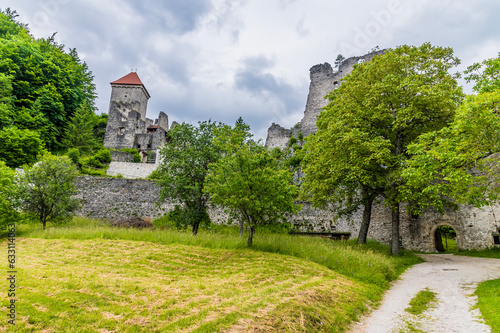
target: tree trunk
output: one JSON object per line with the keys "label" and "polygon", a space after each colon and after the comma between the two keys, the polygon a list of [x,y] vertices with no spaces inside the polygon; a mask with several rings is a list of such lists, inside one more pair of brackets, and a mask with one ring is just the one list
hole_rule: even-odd
{"label": "tree trunk", "polygon": [[394,255],[398,255],[399,253],[399,230],[400,220],[399,207],[399,203],[397,203],[397,205],[392,211],[392,229],[391,250],[391,254]]}
{"label": "tree trunk", "polygon": [[254,227],[252,226],[251,225],[249,229],[248,244],[247,242],[248,247],[252,247],[253,243],[253,239]]}
{"label": "tree trunk", "polygon": [[366,190],[363,189],[364,205],[363,216],[362,221],[359,232],[358,239],[358,243],[362,244],[366,244],[369,227],[371,219],[371,213],[373,201],[375,197],[374,195],[368,195],[366,194]]}
{"label": "tree trunk", "polygon": [[44,219],[42,220],[43,230],[47,229],[46,228],[46,220]]}
{"label": "tree trunk", "polygon": [[243,237],[244,223],[244,222],[241,218],[239,221],[239,233],[241,239]]}
{"label": "tree trunk", "polygon": [[199,221],[197,221],[193,223],[192,231],[193,235],[197,235],[199,224],[200,224]]}

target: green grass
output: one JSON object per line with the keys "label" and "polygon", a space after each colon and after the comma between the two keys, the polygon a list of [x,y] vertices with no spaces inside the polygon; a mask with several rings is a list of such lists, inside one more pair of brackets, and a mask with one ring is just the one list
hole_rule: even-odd
{"label": "green grass", "polygon": [[[390,247],[374,242],[370,242],[366,245],[359,245],[354,240],[348,241],[334,241],[317,237],[294,236],[272,232],[262,229],[257,229],[252,250],[289,255],[315,262],[344,275],[385,288],[410,266],[424,260],[407,251],[402,251],[400,256],[390,256]],[[213,226],[211,230],[200,230],[197,236],[193,236],[189,231],[146,229],[142,230],[110,227],[100,221],[81,218],[75,218],[71,223],[61,226],[48,228],[44,231],[36,225],[27,226],[23,225],[18,227],[18,235],[22,237],[54,239],[114,239],[144,241],[165,245],[172,244],[179,244],[196,246],[215,249],[247,249],[246,237],[240,238],[238,234],[237,227]]]}
{"label": "green grass", "polygon": [[[363,246],[351,241],[345,242],[275,233],[268,230],[257,230],[252,250],[246,247],[246,240],[238,236],[237,228],[213,226],[211,230],[201,230],[198,236],[174,230],[112,228],[100,221],[76,218],[69,224],[51,227],[44,231],[37,225],[19,225],[17,230],[19,265],[18,273],[22,286],[18,295],[18,324],[15,331],[24,332],[38,331],[79,332],[109,331],[132,332],[213,332],[229,330],[243,332],[249,331],[292,332],[342,332],[348,329],[350,323],[378,303],[389,283],[408,267],[422,260],[408,252],[398,257],[390,256],[388,247],[373,242]],[[0,282],[0,302],[6,306],[6,280]],[[0,322],[0,331],[6,322]]]}
{"label": "green grass", "polygon": [[486,323],[491,327],[493,333],[500,333],[500,279],[496,279],[480,283],[475,293],[478,297],[478,306]]}
{"label": "green grass", "polygon": [[437,298],[436,297],[436,293],[431,291],[427,287],[416,294],[411,300],[409,304],[411,306],[404,310],[414,315],[420,315],[432,306],[432,304],[436,302]]}

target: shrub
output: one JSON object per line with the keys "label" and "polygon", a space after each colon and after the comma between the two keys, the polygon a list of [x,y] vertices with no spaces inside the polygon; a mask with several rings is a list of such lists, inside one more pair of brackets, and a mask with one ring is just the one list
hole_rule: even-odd
{"label": "shrub", "polygon": [[76,166],[80,167],[81,166],[80,161],[80,152],[78,148],[70,148],[66,154]]}
{"label": "shrub", "polygon": [[134,157],[132,162],[135,163],[140,163],[141,161],[141,157],[137,149],[129,148],[124,148],[119,151],[124,152],[132,154],[133,156]]}
{"label": "shrub", "polygon": [[94,157],[100,162],[104,164],[105,163],[110,163],[112,160],[110,152],[108,149],[102,149],[100,150],[94,154]]}

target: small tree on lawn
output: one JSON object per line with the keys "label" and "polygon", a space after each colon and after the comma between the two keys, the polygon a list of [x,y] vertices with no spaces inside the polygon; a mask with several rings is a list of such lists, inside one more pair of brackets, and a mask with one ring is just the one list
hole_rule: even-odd
{"label": "small tree on lawn", "polygon": [[280,162],[274,157],[268,149],[251,140],[247,141],[249,134],[237,127],[233,129],[227,126],[219,130],[215,143],[225,152],[225,156],[215,163],[210,165],[210,169],[205,186],[205,192],[210,195],[212,203],[227,208],[249,227],[248,246],[252,246],[254,233],[257,226],[282,222],[286,221],[286,214],[297,213],[301,207],[294,203],[298,193],[298,189],[293,183],[293,175],[291,171],[281,166]]}
{"label": "small tree on lawn", "polygon": [[182,218],[186,225],[191,225],[193,234],[197,234],[200,223],[209,221],[207,213],[208,195],[203,192],[203,188],[209,164],[217,161],[221,157],[220,149],[213,144],[214,130],[221,125],[210,121],[199,122],[199,127],[184,123],[176,126],[169,131],[169,141],[160,151],[161,163],[154,175],[161,187],[160,196],[162,200],[169,199],[174,200],[184,205],[182,212]]}
{"label": "small tree on lawn", "polygon": [[20,175],[18,182],[18,195],[20,199],[20,208],[26,213],[35,217],[42,223],[44,230],[47,222],[59,222],[71,217],[74,212],[78,207],[78,200],[71,196],[77,193],[73,183],[77,173],[74,165],[68,156],[54,156],[47,153],[42,157],[41,161],[37,163],[32,167],[28,167],[24,168],[24,174]]}

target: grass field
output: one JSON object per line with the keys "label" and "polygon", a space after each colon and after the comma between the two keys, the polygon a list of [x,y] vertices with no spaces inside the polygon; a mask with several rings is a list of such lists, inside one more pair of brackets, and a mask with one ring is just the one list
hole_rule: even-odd
{"label": "grass field", "polygon": [[[247,249],[244,241],[231,229],[205,231],[194,237],[188,233],[166,230],[142,230],[111,228],[99,222],[78,219],[66,227],[54,227],[42,232],[39,227],[20,227],[17,240],[18,258],[18,272],[17,325],[11,328],[5,319],[0,325],[0,331],[39,332],[265,332],[342,332],[360,315],[380,300],[383,290],[409,265],[420,260],[409,253],[397,258],[388,257],[388,249],[373,243],[369,246],[360,246],[350,243],[261,232],[256,236],[254,249]],[[7,304],[7,280],[0,280],[0,296],[3,306]]]}

